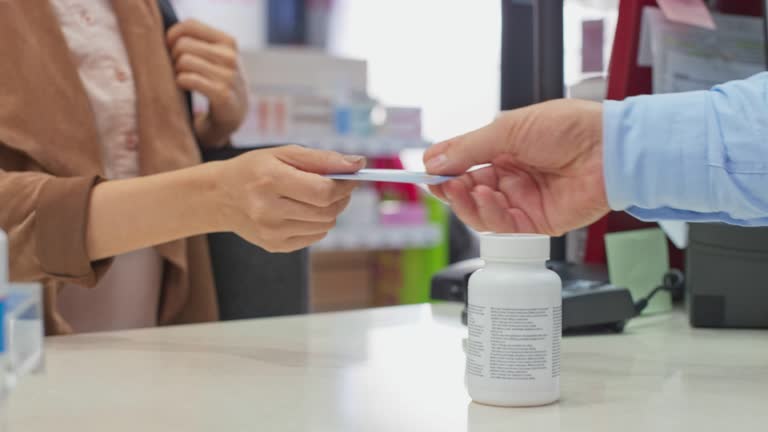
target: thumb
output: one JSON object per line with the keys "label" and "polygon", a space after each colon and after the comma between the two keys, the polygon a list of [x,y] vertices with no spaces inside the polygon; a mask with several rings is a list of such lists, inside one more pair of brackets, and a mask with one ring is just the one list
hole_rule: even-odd
{"label": "thumb", "polygon": [[365,157],[356,155],[345,155],[331,151],[310,149],[299,146],[288,146],[280,149],[276,156],[285,163],[303,171],[319,174],[340,174],[353,173],[365,167],[366,161]]}
{"label": "thumb", "polygon": [[495,121],[485,126],[460,136],[435,144],[426,151],[423,159],[428,173],[439,175],[460,175],[473,166],[491,162],[503,149],[505,138],[504,128],[501,122]]}

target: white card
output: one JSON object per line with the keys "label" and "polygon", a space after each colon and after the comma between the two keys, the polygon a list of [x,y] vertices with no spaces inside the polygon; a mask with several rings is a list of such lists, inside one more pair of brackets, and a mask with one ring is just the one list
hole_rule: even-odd
{"label": "white card", "polygon": [[333,179],[344,180],[367,181],[374,181],[400,183],[424,184],[433,185],[443,183],[456,177],[450,176],[442,176],[432,175],[422,172],[417,172],[395,169],[363,169],[353,174],[329,174],[324,176]]}

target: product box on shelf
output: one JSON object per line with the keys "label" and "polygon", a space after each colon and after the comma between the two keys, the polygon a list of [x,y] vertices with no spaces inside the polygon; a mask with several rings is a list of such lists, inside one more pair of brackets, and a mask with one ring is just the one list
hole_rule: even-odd
{"label": "product box on shelf", "polygon": [[403,107],[389,106],[385,108],[385,118],[379,132],[383,136],[394,137],[408,139],[420,139],[422,135],[421,113],[421,109],[417,107]]}
{"label": "product box on shelf", "polygon": [[337,89],[363,93],[367,93],[367,63],[363,60],[344,58],[330,55],[326,53],[315,49],[294,47],[296,48],[272,48],[254,51],[246,51],[242,53],[242,60],[249,85],[256,87],[275,87],[280,88],[299,87],[318,90]]}
{"label": "product box on shelf", "polygon": [[[249,148],[275,144],[296,143],[310,147],[371,156],[396,155],[403,149],[426,146],[421,137],[421,109],[413,107],[384,107],[369,97],[367,91],[367,66],[365,61],[338,57],[311,49],[295,48],[272,48],[264,50],[243,52],[243,63],[249,87],[249,108],[242,126],[232,137],[233,146]],[[204,100],[196,97],[195,108],[200,111],[207,109]]]}
{"label": "product box on shelf", "polygon": [[347,126],[351,117],[349,111],[350,102],[367,98],[367,65],[365,61],[334,56],[313,49],[299,48],[272,48],[256,51],[246,51],[241,54],[249,88],[249,109],[243,125],[233,137],[234,144],[245,146],[272,141],[284,141],[289,138],[294,140],[300,137],[326,137],[336,135],[339,128],[338,116],[346,120],[342,125]]}

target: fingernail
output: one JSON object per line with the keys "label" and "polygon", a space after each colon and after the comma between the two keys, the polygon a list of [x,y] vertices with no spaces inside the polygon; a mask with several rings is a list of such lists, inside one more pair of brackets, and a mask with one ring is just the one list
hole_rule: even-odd
{"label": "fingernail", "polygon": [[436,170],[446,165],[448,158],[445,154],[440,154],[426,161],[425,166],[429,172],[430,171]]}
{"label": "fingernail", "polygon": [[343,158],[346,162],[351,163],[349,164],[357,165],[366,160],[364,156],[354,155],[344,155]]}

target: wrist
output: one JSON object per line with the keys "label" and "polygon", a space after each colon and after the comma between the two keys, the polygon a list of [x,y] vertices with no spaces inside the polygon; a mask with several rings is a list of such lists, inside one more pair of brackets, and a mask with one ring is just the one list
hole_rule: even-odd
{"label": "wrist", "polygon": [[203,211],[199,213],[203,218],[207,228],[207,232],[225,232],[234,231],[242,218],[233,189],[227,182],[228,174],[228,161],[223,161],[206,163],[199,166],[200,174],[195,183],[193,194],[202,197],[201,207]]}
{"label": "wrist", "polygon": [[591,188],[596,194],[595,199],[598,207],[606,212],[610,210],[606,181],[604,165],[604,159],[603,104],[594,102],[589,106],[589,117],[587,122],[589,130],[587,139],[590,150],[589,155],[590,172],[597,173],[594,177],[594,183]]}

